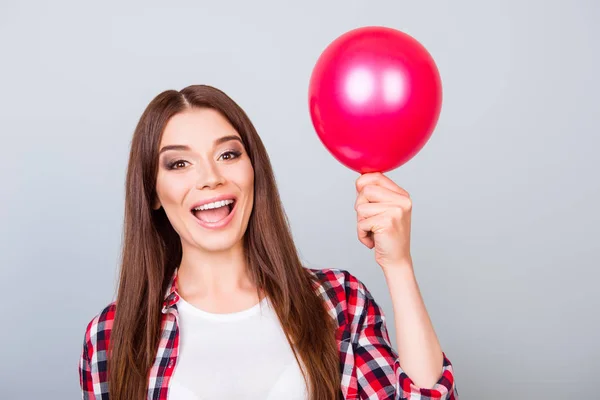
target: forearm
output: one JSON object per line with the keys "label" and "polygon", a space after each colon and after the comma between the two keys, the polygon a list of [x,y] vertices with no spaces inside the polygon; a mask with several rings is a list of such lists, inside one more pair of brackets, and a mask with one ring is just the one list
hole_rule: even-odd
{"label": "forearm", "polygon": [[432,388],[440,378],[443,364],[443,355],[440,345],[424,303],[419,289],[411,261],[404,264],[392,267],[387,267],[383,269],[392,300],[396,331],[396,338],[397,350],[401,367],[416,385],[425,388]]}

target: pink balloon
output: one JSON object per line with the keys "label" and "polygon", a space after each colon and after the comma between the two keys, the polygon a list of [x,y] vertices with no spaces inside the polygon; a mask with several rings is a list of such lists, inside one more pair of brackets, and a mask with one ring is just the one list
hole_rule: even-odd
{"label": "pink balloon", "polygon": [[321,54],[312,72],[309,87],[309,106],[312,123],[322,143],[336,159],[349,168],[360,173],[373,172],[384,172],[397,168],[411,159],[420,151],[429,139],[438,121],[442,100],[442,87],[438,69],[433,59],[426,49],[412,37],[395,29],[383,27],[363,27],[348,32],[335,39]]}

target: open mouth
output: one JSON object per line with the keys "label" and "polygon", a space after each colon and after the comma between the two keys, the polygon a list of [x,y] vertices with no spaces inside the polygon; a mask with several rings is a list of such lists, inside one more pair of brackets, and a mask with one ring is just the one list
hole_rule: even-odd
{"label": "open mouth", "polygon": [[225,200],[212,203],[191,210],[192,214],[199,220],[206,223],[216,223],[223,220],[229,216],[234,208],[236,203],[235,198],[230,200]]}

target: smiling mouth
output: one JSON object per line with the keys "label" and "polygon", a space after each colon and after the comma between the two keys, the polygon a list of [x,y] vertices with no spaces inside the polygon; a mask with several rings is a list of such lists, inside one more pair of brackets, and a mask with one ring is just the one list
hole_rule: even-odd
{"label": "smiling mouth", "polygon": [[221,206],[203,210],[192,209],[191,212],[195,217],[201,221],[208,223],[215,223],[220,221],[228,217],[231,213],[236,203],[236,199],[230,204],[226,204]]}

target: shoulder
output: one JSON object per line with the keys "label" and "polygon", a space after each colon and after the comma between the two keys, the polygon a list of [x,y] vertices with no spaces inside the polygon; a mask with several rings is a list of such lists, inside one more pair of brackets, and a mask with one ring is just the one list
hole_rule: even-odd
{"label": "shoulder", "polygon": [[90,356],[94,353],[103,352],[107,351],[111,332],[114,320],[116,305],[114,301],[104,308],[90,320],[86,327],[84,341],[84,356],[86,355]]}
{"label": "shoulder", "polygon": [[339,321],[348,318],[352,320],[366,312],[368,308],[376,305],[371,294],[363,282],[349,271],[342,269],[318,269],[306,268],[313,279],[315,290],[324,300],[330,310],[333,311]]}
{"label": "shoulder", "polygon": [[331,268],[319,269],[306,268],[312,277],[315,284],[315,289],[319,292],[324,294],[328,297],[334,297],[339,300],[346,299],[350,296],[370,297],[371,295],[364,283],[358,278],[347,270],[341,269],[335,269]]}

